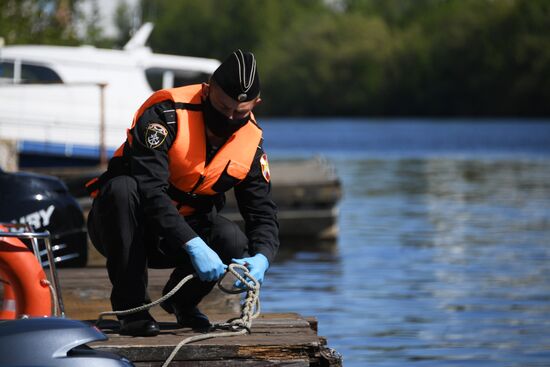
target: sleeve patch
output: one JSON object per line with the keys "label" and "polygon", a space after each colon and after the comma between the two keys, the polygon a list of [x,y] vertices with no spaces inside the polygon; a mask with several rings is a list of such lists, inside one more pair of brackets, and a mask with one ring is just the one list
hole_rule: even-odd
{"label": "sleeve patch", "polygon": [[270,174],[269,165],[268,161],[267,154],[264,153],[261,157],[260,160],[260,162],[262,174],[266,182],[270,182]]}
{"label": "sleeve patch", "polygon": [[155,149],[162,145],[167,137],[168,133],[167,129],[160,123],[152,122],[147,127],[145,135],[145,142],[147,147],[151,149]]}

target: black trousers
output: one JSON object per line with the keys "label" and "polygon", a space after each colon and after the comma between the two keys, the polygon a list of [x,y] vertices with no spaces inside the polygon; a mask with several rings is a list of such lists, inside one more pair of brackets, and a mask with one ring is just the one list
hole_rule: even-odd
{"label": "black trousers", "polygon": [[[147,268],[174,268],[163,290],[163,294],[167,293],[182,279],[195,271],[188,255],[180,244],[172,244],[157,235],[153,225],[149,223],[142,211],[136,181],[130,176],[123,175],[112,178],[102,186],[99,196],[95,199],[88,217],[88,230],[91,241],[99,252],[106,257],[109,278],[112,284],[111,301],[113,310],[122,310],[142,305],[151,301],[147,292]],[[195,231],[220,257],[225,264],[229,264],[232,258],[247,257],[248,239],[236,224],[224,217],[213,212],[209,214],[186,217],[186,221]],[[182,287],[170,300],[177,308],[187,308],[197,305],[212,289],[216,282],[204,282],[194,278]]]}

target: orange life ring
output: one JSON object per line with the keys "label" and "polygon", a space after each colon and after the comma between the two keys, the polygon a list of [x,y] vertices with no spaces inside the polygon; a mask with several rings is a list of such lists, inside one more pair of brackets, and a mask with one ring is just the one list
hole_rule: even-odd
{"label": "orange life ring", "polygon": [[[4,305],[3,309],[0,313],[0,318],[7,319],[14,319],[23,315],[27,315],[30,317],[52,316],[52,302],[46,275],[34,255],[23,242],[16,238],[0,236],[0,276],[4,281]],[[13,302],[15,299],[15,310],[13,310]],[[5,229],[0,226],[0,230]]]}
{"label": "orange life ring", "polygon": [[0,310],[0,320],[12,319],[16,319],[16,301],[15,294],[12,287],[10,285],[5,279],[7,278],[0,269],[0,279],[3,284],[3,298],[2,307]]}

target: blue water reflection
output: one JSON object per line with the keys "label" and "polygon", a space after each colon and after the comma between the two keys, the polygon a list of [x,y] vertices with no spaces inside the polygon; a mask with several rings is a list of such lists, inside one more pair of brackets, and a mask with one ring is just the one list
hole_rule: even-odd
{"label": "blue water reflection", "polygon": [[[403,366],[413,362],[420,366],[550,366],[550,124],[519,125],[508,122],[504,127],[490,123],[477,127],[477,134],[470,133],[474,125],[457,123],[450,131],[456,134],[450,149],[430,145],[430,133],[440,128],[429,123],[408,127],[409,144],[387,131],[396,128],[349,123],[355,130],[338,134],[341,122],[326,123],[315,130],[317,138],[323,134],[340,145],[314,143],[305,132],[311,129],[311,123],[297,123],[290,141],[308,141],[289,149],[287,141],[266,141],[274,156],[287,156],[289,150],[298,157],[320,152],[331,161],[342,181],[344,194],[340,207],[338,244],[332,251],[299,252],[283,258],[271,268],[262,293],[262,307],[267,312],[295,312],[319,318],[319,333],[328,337],[329,344],[343,354],[345,366]],[[270,121],[265,128],[266,135],[285,136],[287,125],[274,126]],[[376,141],[377,151],[367,144],[357,151],[357,141]],[[497,138],[503,130],[505,138]]]}

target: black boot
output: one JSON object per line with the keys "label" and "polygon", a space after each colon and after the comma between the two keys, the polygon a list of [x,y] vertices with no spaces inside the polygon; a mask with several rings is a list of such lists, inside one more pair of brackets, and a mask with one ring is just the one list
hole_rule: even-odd
{"label": "black boot", "polygon": [[201,312],[196,306],[186,307],[179,307],[172,303],[168,302],[161,303],[161,307],[167,312],[171,314],[175,314],[178,325],[182,327],[189,327],[194,330],[201,331],[208,331],[212,326],[207,316]]}
{"label": "black boot", "polygon": [[136,314],[133,314],[120,317],[120,326],[119,333],[120,335],[137,336],[145,336],[143,337],[155,336],[160,333],[160,329],[158,324],[150,314],[146,311],[143,311]]}

